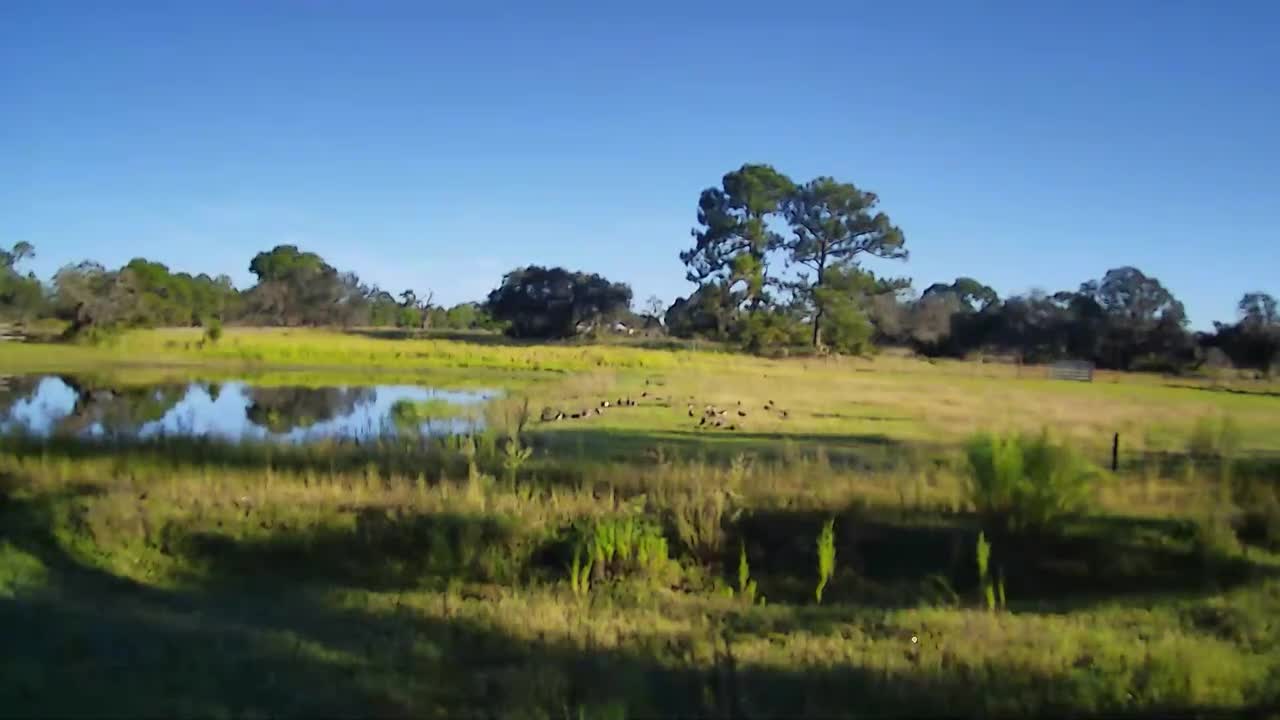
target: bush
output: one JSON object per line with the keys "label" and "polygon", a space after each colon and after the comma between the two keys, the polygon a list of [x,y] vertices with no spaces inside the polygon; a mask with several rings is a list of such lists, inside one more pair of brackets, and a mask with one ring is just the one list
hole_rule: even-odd
{"label": "bush", "polygon": [[221,338],[223,334],[223,329],[221,321],[215,317],[205,322],[204,339],[211,344],[216,344]]}
{"label": "bush", "polygon": [[789,347],[806,344],[806,328],[781,311],[769,310],[758,310],[750,313],[744,318],[740,331],[740,338],[746,351],[759,354],[779,352]]}
{"label": "bush", "polygon": [[974,436],[966,446],[970,472],[969,499],[979,514],[1011,531],[1035,531],[1047,529],[1063,516],[1084,509],[1096,471],[1071,446],[1054,442],[1047,430],[1038,435],[1019,435],[1000,436],[984,433]]}

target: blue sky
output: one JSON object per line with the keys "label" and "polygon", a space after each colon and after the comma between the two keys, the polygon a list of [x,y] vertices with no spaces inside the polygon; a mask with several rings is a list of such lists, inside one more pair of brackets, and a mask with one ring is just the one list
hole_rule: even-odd
{"label": "blue sky", "polygon": [[38,275],[85,256],[114,266],[141,255],[187,271],[226,272],[245,287],[251,255],[279,243],[295,243],[390,290],[434,288],[439,301],[479,299],[517,264],[560,264],[632,283],[638,302],[653,293],[668,301],[691,290],[676,254],[689,245],[698,192],[744,162],[769,162],[800,181],[824,173],[875,191],[906,234],[911,261],[875,269],[913,277],[917,288],[969,274],[1006,293],[1073,288],[1113,267],[1132,264],[1160,278],[1187,306],[1194,328],[1231,317],[1245,290],[1280,291],[1280,2],[1113,2],[698,4],[637,3],[618,11],[603,3],[551,6],[366,2],[8,2],[0,3],[0,243],[33,242]]}

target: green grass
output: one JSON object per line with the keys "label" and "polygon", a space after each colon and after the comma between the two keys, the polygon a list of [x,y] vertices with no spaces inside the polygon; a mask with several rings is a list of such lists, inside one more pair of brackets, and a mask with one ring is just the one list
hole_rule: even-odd
{"label": "green grass", "polygon": [[[656,350],[624,345],[552,345],[506,344],[501,337],[485,336],[483,340],[403,339],[319,330],[228,329],[217,344],[202,344],[199,329],[134,330],[105,347],[28,343],[9,346],[0,355],[0,372],[101,372],[109,367],[154,376],[161,365],[167,373],[214,379],[249,373],[257,383],[352,384],[403,382],[511,387],[538,386],[527,392],[540,410],[544,404],[573,412],[631,395],[640,405],[590,419],[590,429],[661,432],[687,435],[698,430],[685,411],[688,403],[746,410],[749,415],[734,422],[739,432],[756,435],[809,435],[826,438],[882,437],[910,443],[937,441],[955,444],[976,430],[1037,431],[1047,424],[1066,439],[1096,452],[1109,447],[1113,433],[1120,433],[1123,450],[1140,452],[1179,449],[1199,421],[1230,415],[1240,428],[1242,452],[1280,451],[1280,386],[1273,383],[1235,383],[1133,374],[1100,373],[1098,383],[1047,381],[1042,368],[943,361],[931,363],[903,358],[771,360],[702,350]],[[790,412],[786,421],[762,408],[769,399]]]}
{"label": "green grass", "polygon": [[[483,345],[443,340],[395,340],[324,333],[228,330],[217,353],[167,345],[183,335],[162,330],[125,336],[114,349],[29,345],[0,359],[8,370],[39,370],[41,356],[96,369],[104,383],[147,384],[159,378],[232,377],[246,369],[228,341],[238,337],[257,380],[284,385],[398,381],[448,385],[441,377],[509,391],[485,409],[491,430],[472,441],[407,437],[288,446],[194,438],[0,438],[0,703],[3,715],[331,715],[552,717],[1130,714],[1153,717],[1188,711],[1238,712],[1280,700],[1280,549],[1249,526],[1276,497],[1277,397],[1168,386],[1154,377],[1112,378],[1090,385],[1017,378],[1009,368],[897,359],[773,361],[711,353],[607,347]],[[964,444],[975,430],[1038,432],[1045,425],[1094,465],[1106,464],[1112,431],[1123,431],[1122,470],[1090,474],[1086,499],[1030,534],[992,525],[975,511]],[[579,421],[537,422],[543,406],[579,411],[612,405]],[[697,426],[708,404],[724,409],[735,430]],[[507,445],[527,399],[533,416],[519,446]],[[141,368],[144,347],[169,366]],[[453,412],[434,403],[414,412]]]}

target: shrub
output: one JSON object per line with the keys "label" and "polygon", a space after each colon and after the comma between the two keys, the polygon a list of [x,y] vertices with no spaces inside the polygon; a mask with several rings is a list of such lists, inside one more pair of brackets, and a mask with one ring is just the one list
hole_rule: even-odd
{"label": "shrub", "polygon": [[1084,509],[1096,471],[1071,446],[1053,441],[1047,430],[1038,435],[1016,435],[1000,436],[984,433],[974,436],[967,445],[967,455],[970,469],[969,498],[976,511],[1011,531],[1048,529],[1063,516]]}
{"label": "shrub", "polygon": [[753,353],[777,352],[791,346],[804,345],[806,330],[803,326],[783,312],[772,310],[758,310],[750,313],[744,318],[741,328],[741,340],[746,350]]}
{"label": "shrub", "polygon": [[223,329],[221,321],[216,318],[208,319],[204,324],[204,337],[205,341],[211,344],[217,344],[223,334]]}

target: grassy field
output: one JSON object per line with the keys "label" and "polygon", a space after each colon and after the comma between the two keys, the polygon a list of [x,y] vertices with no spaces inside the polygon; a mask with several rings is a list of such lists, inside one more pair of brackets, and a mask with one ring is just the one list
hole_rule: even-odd
{"label": "grassy field", "polygon": [[[450,376],[509,391],[487,409],[489,431],[472,439],[401,438],[288,446],[181,438],[0,438],[0,609],[0,715],[310,715],[587,717],[716,716],[1106,715],[1241,711],[1280,703],[1280,507],[1277,496],[1280,403],[1273,386],[1111,375],[1091,384],[1050,382],[1032,368],[887,358],[765,360],[712,352],[391,339],[312,332],[231,331],[213,348],[192,333],[148,330],[106,348],[31,345],[0,350],[3,372],[94,370],[116,384],[255,372],[269,384],[436,383]],[[975,512],[963,441],[978,430],[1039,430],[1046,427],[1099,466],[1109,463],[1112,433],[1122,434],[1121,469],[1093,473],[1085,511],[1066,515],[1052,530],[1014,534]],[[980,532],[1003,600],[989,601],[977,561]],[[831,571],[818,601],[822,532],[829,522]],[[554,414],[588,416],[541,422],[544,408]]]}

